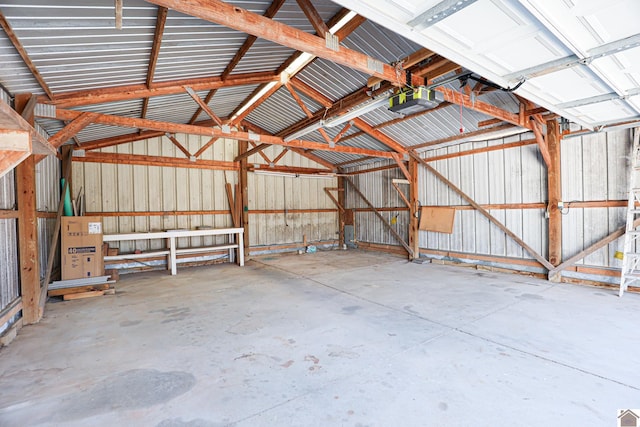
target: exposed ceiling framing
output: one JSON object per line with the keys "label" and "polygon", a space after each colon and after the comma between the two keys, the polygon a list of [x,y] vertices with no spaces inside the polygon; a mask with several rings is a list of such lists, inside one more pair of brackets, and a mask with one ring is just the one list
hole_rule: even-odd
{"label": "exposed ceiling framing", "polygon": [[[196,161],[217,139],[225,137],[256,143],[240,158],[259,153],[265,162],[275,165],[289,151],[304,155],[331,170],[382,158],[397,162],[402,167],[408,153],[508,131],[534,131],[543,154],[546,148],[540,123],[569,111],[568,116],[581,107],[610,102],[626,103],[636,111],[635,97],[640,99],[640,88],[612,85],[604,92],[553,103],[532,94],[532,86],[524,83],[518,97],[482,83],[485,76],[505,87],[520,79],[535,80],[571,69],[577,69],[605,59],[635,54],[640,41],[635,34],[580,50],[575,42],[572,51],[556,59],[498,75],[473,61],[467,61],[425,37],[437,30],[446,35],[458,31],[468,13],[491,13],[494,2],[480,0],[449,10],[447,1],[424,1],[411,12],[399,5],[394,19],[389,4],[380,16],[381,1],[278,0],[247,3],[216,0],[124,0],[121,30],[114,25],[114,2],[105,0],[88,6],[79,1],[41,4],[34,0],[21,5],[0,5],[0,20],[5,44],[13,49],[0,51],[0,58],[16,71],[0,78],[10,92],[39,94],[36,120],[50,135],[55,147],[74,138],[74,144],[88,151],[184,131],[212,137],[194,153],[179,150]],[[402,117],[383,108],[368,112],[335,128],[322,127],[321,120],[340,116],[373,98],[408,83],[431,85],[445,100],[436,108]],[[500,0],[500,11],[515,10],[531,22],[544,26],[553,20],[548,11],[533,0]],[[318,128],[301,139],[285,142],[287,136],[311,126]],[[261,152],[272,144],[283,146],[283,151],[272,160]],[[71,16],[88,19],[93,28],[73,27]],[[569,43],[570,37],[558,28],[553,39]],[[409,37],[404,28],[414,26],[421,37]],[[129,128],[130,133],[113,132],[114,126]],[[434,10],[440,11],[435,23],[427,16]],[[488,53],[501,47],[495,44],[482,47]],[[466,81],[471,71],[480,81]],[[335,4],[340,3],[361,14],[356,14]]]}

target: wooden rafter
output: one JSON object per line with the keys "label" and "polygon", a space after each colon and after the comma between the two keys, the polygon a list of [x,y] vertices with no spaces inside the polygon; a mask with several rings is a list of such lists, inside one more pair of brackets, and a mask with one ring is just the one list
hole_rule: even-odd
{"label": "wooden rafter", "polygon": [[322,37],[329,32],[329,27],[327,26],[318,12],[311,2],[310,0],[296,0],[301,9],[307,18],[314,28],[317,34]]}
{"label": "wooden rafter", "polygon": [[73,162],[82,162],[120,164],[136,165],[178,167],[200,169],[223,170],[238,170],[239,166],[238,163],[225,161],[205,160],[201,160],[191,161],[187,158],[179,158],[173,157],[144,155],[117,153],[95,152],[87,152],[82,156],[73,157]]}
{"label": "wooden rafter", "polygon": [[152,3],[164,6],[195,17],[212,22],[268,40],[281,45],[305,52],[386,80],[403,87],[406,82],[404,74],[397,75],[395,68],[376,59],[356,51],[342,47],[337,52],[327,47],[324,39],[313,35],[219,0],[210,0],[205,4],[196,0],[146,0]]}
{"label": "wooden rafter", "polygon": [[274,165],[278,163],[289,151],[289,149],[285,147],[284,147],[278,156],[275,157],[272,162]]}
{"label": "wooden rafter", "polygon": [[61,130],[51,137],[50,137],[48,141],[50,145],[57,149],[63,144],[70,139],[87,126],[95,119],[97,113],[89,112],[82,112]]}
{"label": "wooden rafter", "polygon": [[[223,81],[227,79],[231,73],[245,55],[253,45],[258,38],[252,35],[248,35],[243,44],[238,50],[227,66],[225,68],[221,74],[220,77]],[[263,16],[268,18],[272,18],[282,6],[285,0],[274,0]],[[211,89],[206,96],[204,101],[207,105],[216,93],[217,89]],[[203,110],[200,106],[189,121],[190,125],[195,122]]]}
{"label": "wooden rafter", "polygon": [[49,99],[53,99],[54,95],[35,65],[27,52],[4,15],[0,9],[0,25],[15,48],[21,57],[23,61],[34,77]]}
{"label": "wooden rafter", "polygon": [[[158,59],[166,21],[168,9],[164,7],[158,7],[153,43],[150,55],[146,79],[146,85],[149,90],[152,86],[153,80]],[[141,118],[145,118],[148,110],[149,98],[147,97],[143,99],[143,104],[141,114]]]}
{"label": "wooden rafter", "polygon": [[[246,141],[258,141],[264,143],[305,149],[334,151],[355,154],[386,158],[391,158],[391,153],[382,151],[353,147],[338,146],[331,148],[326,144],[310,141],[296,140],[287,142],[278,136],[235,131],[224,132],[222,129],[216,128],[143,119],[96,113],[91,113],[95,115],[94,123],[107,125],[160,131],[174,133],[182,133],[234,139]],[[56,118],[60,120],[73,120],[83,113],[74,110],[56,109]]]}
{"label": "wooden rafter", "polygon": [[199,106],[201,110],[205,112],[209,117],[211,117],[218,126],[222,126],[222,121],[213,111],[208,105],[205,101],[203,101],[193,89],[185,85],[185,90],[191,97]]}
{"label": "wooden rafter", "polygon": [[234,161],[238,162],[239,161],[245,158],[247,158],[254,154],[258,153],[265,149],[270,145],[268,144],[261,144],[257,146],[254,144],[253,148],[243,153],[242,153],[235,157]]}
{"label": "wooden rafter", "polygon": [[398,153],[406,153],[407,149],[402,145],[382,132],[375,129],[361,118],[354,118],[353,121],[354,125],[363,131],[370,136],[377,140],[381,142],[388,147]]}
{"label": "wooden rafter", "polygon": [[347,131],[352,127],[352,122],[350,121],[348,122],[347,122],[343,128],[336,136],[333,140],[334,143],[338,143],[344,136]]}
{"label": "wooden rafter", "polygon": [[51,101],[39,97],[39,103],[53,104],[61,108],[67,108],[86,105],[122,101],[150,97],[184,93],[184,86],[188,86],[195,90],[204,90],[247,85],[267,83],[278,80],[277,76],[269,72],[262,72],[258,73],[251,73],[231,75],[224,81],[219,77],[196,78],[154,83],[152,88],[147,88],[145,84],[130,85],[70,92],[59,95]]}
{"label": "wooden rafter", "polygon": [[402,155],[398,154],[393,154],[393,158],[399,168],[407,180],[411,181],[411,177],[409,171],[406,166]]}

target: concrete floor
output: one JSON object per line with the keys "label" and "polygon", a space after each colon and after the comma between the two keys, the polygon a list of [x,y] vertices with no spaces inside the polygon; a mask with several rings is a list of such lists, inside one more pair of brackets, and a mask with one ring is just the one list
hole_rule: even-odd
{"label": "concrete floor", "polygon": [[162,271],[123,276],[116,295],[48,304],[45,318],[40,324],[24,328],[10,346],[0,350],[0,426],[54,425],[87,426],[449,426],[615,426],[618,408],[640,408],[640,374],[635,361],[640,353],[640,295],[630,293],[620,300],[613,291],[584,286],[554,285],[537,279],[433,264],[414,264],[393,256],[359,251],[338,251],[299,255],[276,255],[251,261],[243,268],[228,264],[179,270],[174,278]]}

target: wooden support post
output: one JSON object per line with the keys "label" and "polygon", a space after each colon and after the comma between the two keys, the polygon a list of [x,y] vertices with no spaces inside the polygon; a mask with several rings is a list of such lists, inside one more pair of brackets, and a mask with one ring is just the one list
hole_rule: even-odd
{"label": "wooden support post", "polygon": [[[562,259],[562,214],[558,204],[562,199],[561,172],[561,155],[559,126],[557,120],[549,120],[547,123],[547,131],[546,140],[549,153],[548,174],[548,207],[549,221],[548,226],[549,258],[549,262],[555,266],[559,265]],[[554,270],[549,272],[548,278],[550,281],[559,282],[561,278],[561,273]]]}
{"label": "wooden support post", "polygon": [[409,224],[409,245],[413,251],[412,259],[418,259],[420,255],[419,252],[419,228],[418,217],[419,211],[418,190],[419,186],[418,179],[418,164],[415,159],[411,158],[409,160],[409,173],[410,177],[409,198],[410,219]]}
{"label": "wooden support post", "polygon": [[[35,156],[31,155],[15,168],[15,177],[17,197],[17,205],[19,214],[18,225],[18,236],[20,271],[20,282],[23,307],[23,324],[30,324],[36,323],[40,320],[39,313],[40,283],[39,266],[38,236],[36,206],[36,161]],[[15,103],[17,112],[21,113],[31,98],[31,94],[16,95]],[[30,124],[33,125],[33,117]]]}
{"label": "wooden support post", "polygon": [[[240,195],[236,195],[236,197],[241,197],[242,202],[241,206],[242,212],[242,226],[244,229],[244,243],[245,253],[249,256],[250,232],[248,199],[248,164],[247,157],[243,157],[240,161],[239,183]],[[248,148],[248,141],[238,141],[239,147],[239,156],[247,152]]]}
{"label": "wooden support post", "polygon": [[340,248],[344,248],[346,243],[345,240],[345,203],[346,199],[345,194],[345,185],[343,177],[338,177],[337,181],[338,187],[338,204],[344,208],[338,211],[339,229],[339,244]]}

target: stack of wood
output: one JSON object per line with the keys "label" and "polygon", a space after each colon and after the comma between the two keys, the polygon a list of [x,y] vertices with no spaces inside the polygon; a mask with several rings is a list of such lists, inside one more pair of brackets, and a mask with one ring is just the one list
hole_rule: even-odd
{"label": "stack of wood", "polygon": [[55,281],[48,285],[48,296],[62,296],[65,301],[99,296],[115,294],[115,280],[109,280],[112,276],[96,276],[87,278]]}

